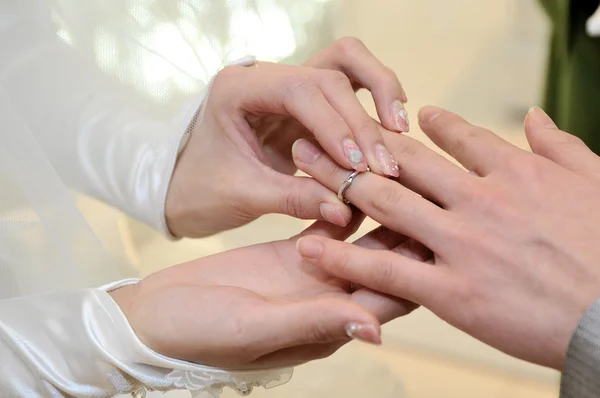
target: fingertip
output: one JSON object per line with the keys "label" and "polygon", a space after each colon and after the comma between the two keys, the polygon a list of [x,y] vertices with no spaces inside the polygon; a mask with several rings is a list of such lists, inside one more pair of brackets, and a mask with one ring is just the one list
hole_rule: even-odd
{"label": "fingertip", "polygon": [[559,129],[554,122],[546,112],[537,106],[534,106],[529,109],[528,114],[526,118],[526,122],[528,119],[530,123],[543,128],[548,129]]}
{"label": "fingertip", "polygon": [[321,241],[318,237],[314,236],[305,236],[296,241],[296,249],[300,256],[305,259],[309,261],[314,261],[318,260],[321,256],[323,252],[324,247]]}
{"label": "fingertip", "polygon": [[406,111],[403,100],[397,99],[393,101],[390,107],[391,129],[401,132],[409,132],[410,128],[410,124],[408,112]]}
{"label": "fingertip", "polygon": [[352,215],[351,211],[347,210],[346,206],[334,204],[326,202],[319,203],[319,211],[321,216],[323,220],[327,221],[336,226],[345,227],[349,224],[352,219]]}
{"label": "fingertip", "polygon": [[428,106],[421,108],[418,114],[419,123],[424,124],[431,123],[441,115],[444,110],[440,108],[433,106]]}
{"label": "fingertip", "polygon": [[347,336],[353,339],[375,345],[382,345],[381,330],[379,323],[372,323],[351,322],[345,325],[345,331]]}

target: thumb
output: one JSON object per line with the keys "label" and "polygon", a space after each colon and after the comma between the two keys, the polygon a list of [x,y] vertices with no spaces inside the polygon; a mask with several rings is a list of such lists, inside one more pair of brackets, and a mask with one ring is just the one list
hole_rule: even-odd
{"label": "thumb", "polygon": [[265,315],[264,329],[272,332],[270,338],[265,337],[265,341],[270,341],[271,349],[280,349],[304,345],[329,343],[343,341],[352,338],[378,345],[381,344],[381,333],[379,321],[360,305],[348,300],[334,297],[323,297],[321,298],[298,301],[292,303],[274,304],[270,312]]}
{"label": "thumb", "polygon": [[533,152],[550,160],[574,172],[596,179],[600,179],[600,158],[587,147],[582,140],[577,137],[562,131],[558,128],[552,119],[539,107],[532,107],[529,112],[525,120],[525,132],[529,143]]}
{"label": "thumb", "polygon": [[301,219],[309,219],[324,220],[339,226],[347,226],[352,218],[352,212],[349,206],[345,205],[337,198],[337,194],[331,191],[310,177],[290,176],[268,169],[268,180],[262,183],[264,188],[257,192],[257,201],[263,214],[274,213],[284,214]]}

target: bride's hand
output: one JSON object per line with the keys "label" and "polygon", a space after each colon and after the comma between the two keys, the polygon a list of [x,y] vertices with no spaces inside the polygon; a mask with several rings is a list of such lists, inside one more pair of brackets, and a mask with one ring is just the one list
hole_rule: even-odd
{"label": "bride's hand", "polygon": [[385,147],[376,123],[363,108],[355,94],[356,89],[366,88],[371,92],[383,125],[392,131],[408,131],[408,121],[402,104],[407,98],[395,74],[385,66],[357,39],[344,38],[317,54],[301,67],[261,62],[249,67],[237,66],[227,67],[216,76],[201,121],[194,128],[185,149],[178,160],[169,189],[165,212],[169,228],[175,236],[199,237],[240,226],[268,213],[281,213],[304,219],[322,219],[343,227],[351,220],[351,210],[336,198],[336,194],[311,179],[291,176],[297,171],[291,156],[291,146],[299,137],[313,137],[341,166],[364,171],[368,166],[378,174],[397,175],[396,163]]}
{"label": "bride's hand", "polygon": [[[412,311],[417,306],[363,288],[353,291],[350,283],[331,276],[302,260],[296,251],[295,244],[300,235],[290,239],[234,250],[166,269],[144,279],[139,284],[123,288],[112,293],[113,297],[121,307],[139,338],[155,351],[170,357],[224,368],[266,368],[292,365],[327,356],[349,341],[347,330],[356,338],[376,344],[380,343],[380,324]],[[403,253],[411,253],[418,258],[422,257],[421,250],[407,243],[405,237],[381,228],[360,239],[357,243],[371,249],[394,249]],[[319,221],[301,235],[316,234],[337,239],[346,239],[355,228],[343,228]],[[360,217],[356,216],[351,225],[357,225]]]}

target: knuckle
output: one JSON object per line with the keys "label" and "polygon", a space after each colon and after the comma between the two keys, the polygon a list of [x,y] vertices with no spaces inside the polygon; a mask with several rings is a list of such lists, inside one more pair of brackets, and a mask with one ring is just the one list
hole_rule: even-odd
{"label": "knuckle", "polygon": [[517,154],[513,154],[506,157],[504,164],[505,169],[509,177],[530,184],[540,183],[544,178],[544,168],[540,158],[535,155],[527,153],[521,153]]}
{"label": "knuckle", "polygon": [[344,54],[352,54],[358,51],[362,50],[366,47],[363,42],[359,39],[355,37],[350,36],[346,36],[337,40],[334,45],[338,51]]}
{"label": "knuckle", "polygon": [[379,76],[379,80],[378,83],[383,87],[390,87],[388,86],[394,87],[399,85],[399,80],[395,71],[392,69],[386,66],[384,66]]}
{"label": "knuckle", "polygon": [[393,140],[388,146],[391,153],[396,160],[401,159],[414,158],[423,150],[424,146],[423,144],[416,140],[405,136],[400,136],[398,140]]}
{"label": "knuckle", "polygon": [[329,84],[334,86],[351,87],[350,81],[347,75],[341,71],[335,70],[324,70],[320,72],[323,77],[324,84]]}
{"label": "knuckle", "polygon": [[459,247],[477,247],[475,246],[470,246],[477,243],[476,241],[478,236],[473,230],[467,223],[464,219],[456,218],[454,225],[456,226],[447,232],[448,236],[448,241],[455,243]]}
{"label": "knuckle", "polygon": [[227,83],[231,83],[232,79],[237,79],[241,73],[244,69],[244,67],[236,65],[232,65],[224,68],[218,72],[214,79],[212,89],[214,90],[216,86],[217,88]]}
{"label": "knuckle", "polygon": [[306,214],[306,205],[304,200],[302,200],[302,195],[291,193],[282,197],[282,202],[280,206],[283,212],[288,215],[299,218],[303,218]]}
{"label": "knuckle", "polygon": [[376,275],[375,280],[376,288],[383,290],[385,290],[388,285],[395,280],[396,274],[394,265],[390,256],[386,255],[381,259],[378,265],[378,271]]}
{"label": "knuckle", "polygon": [[468,183],[469,187],[465,189],[466,206],[473,208],[474,207],[484,211],[484,213],[493,213],[497,210],[501,210],[506,204],[504,199],[498,191],[481,184]]}
{"label": "knuckle", "polygon": [[236,88],[234,88],[239,86],[236,82],[240,77],[244,67],[232,65],[234,66],[228,66],[224,68],[219,72],[218,72],[213,81],[211,91],[210,89],[209,101],[221,105],[231,104],[231,100],[237,96],[234,95]]}
{"label": "knuckle", "polygon": [[316,83],[309,76],[302,74],[294,74],[286,77],[284,86],[288,97],[295,98],[300,95],[303,96],[314,97],[320,91]]}
{"label": "knuckle", "polygon": [[449,147],[449,154],[453,157],[458,159],[463,158],[466,154],[468,149],[469,143],[474,142],[481,133],[482,129],[470,126],[464,130],[462,134],[457,135],[455,140],[451,144]]}
{"label": "knuckle", "polygon": [[394,184],[394,185],[389,184],[384,188],[380,189],[379,193],[370,197],[372,199],[370,204],[374,211],[380,214],[386,214],[392,212],[400,206],[402,201],[405,194],[405,191],[399,188],[399,185]]}
{"label": "knuckle", "polygon": [[[342,178],[341,173],[342,175],[342,170],[338,164],[331,162],[328,167],[323,169],[323,179],[326,184],[329,182],[334,182],[332,185],[336,186],[341,185]],[[339,185],[337,182],[339,179]]]}

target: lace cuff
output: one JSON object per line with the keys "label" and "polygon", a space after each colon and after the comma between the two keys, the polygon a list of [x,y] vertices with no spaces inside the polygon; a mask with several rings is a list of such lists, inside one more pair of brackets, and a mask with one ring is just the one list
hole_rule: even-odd
{"label": "lace cuff", "polygon": [[291,378],[292,369],[241,371],[228,371],[169,358],[152,351],[138,339],[118,306],[106,292],[138,281],[127,280],[96,289],[55,293],[4,300],[0,302],[0,397],[20,396],[37,397],[52,396],[109,397],[130,392],[142,398],[145,391],[164,391],[183,389],[191,391],[193,397],[214,398],[219,396],[224,387],[230,387],[244,395],[249,394],[254,387],[261,386],[268,388],[283,384]]}

